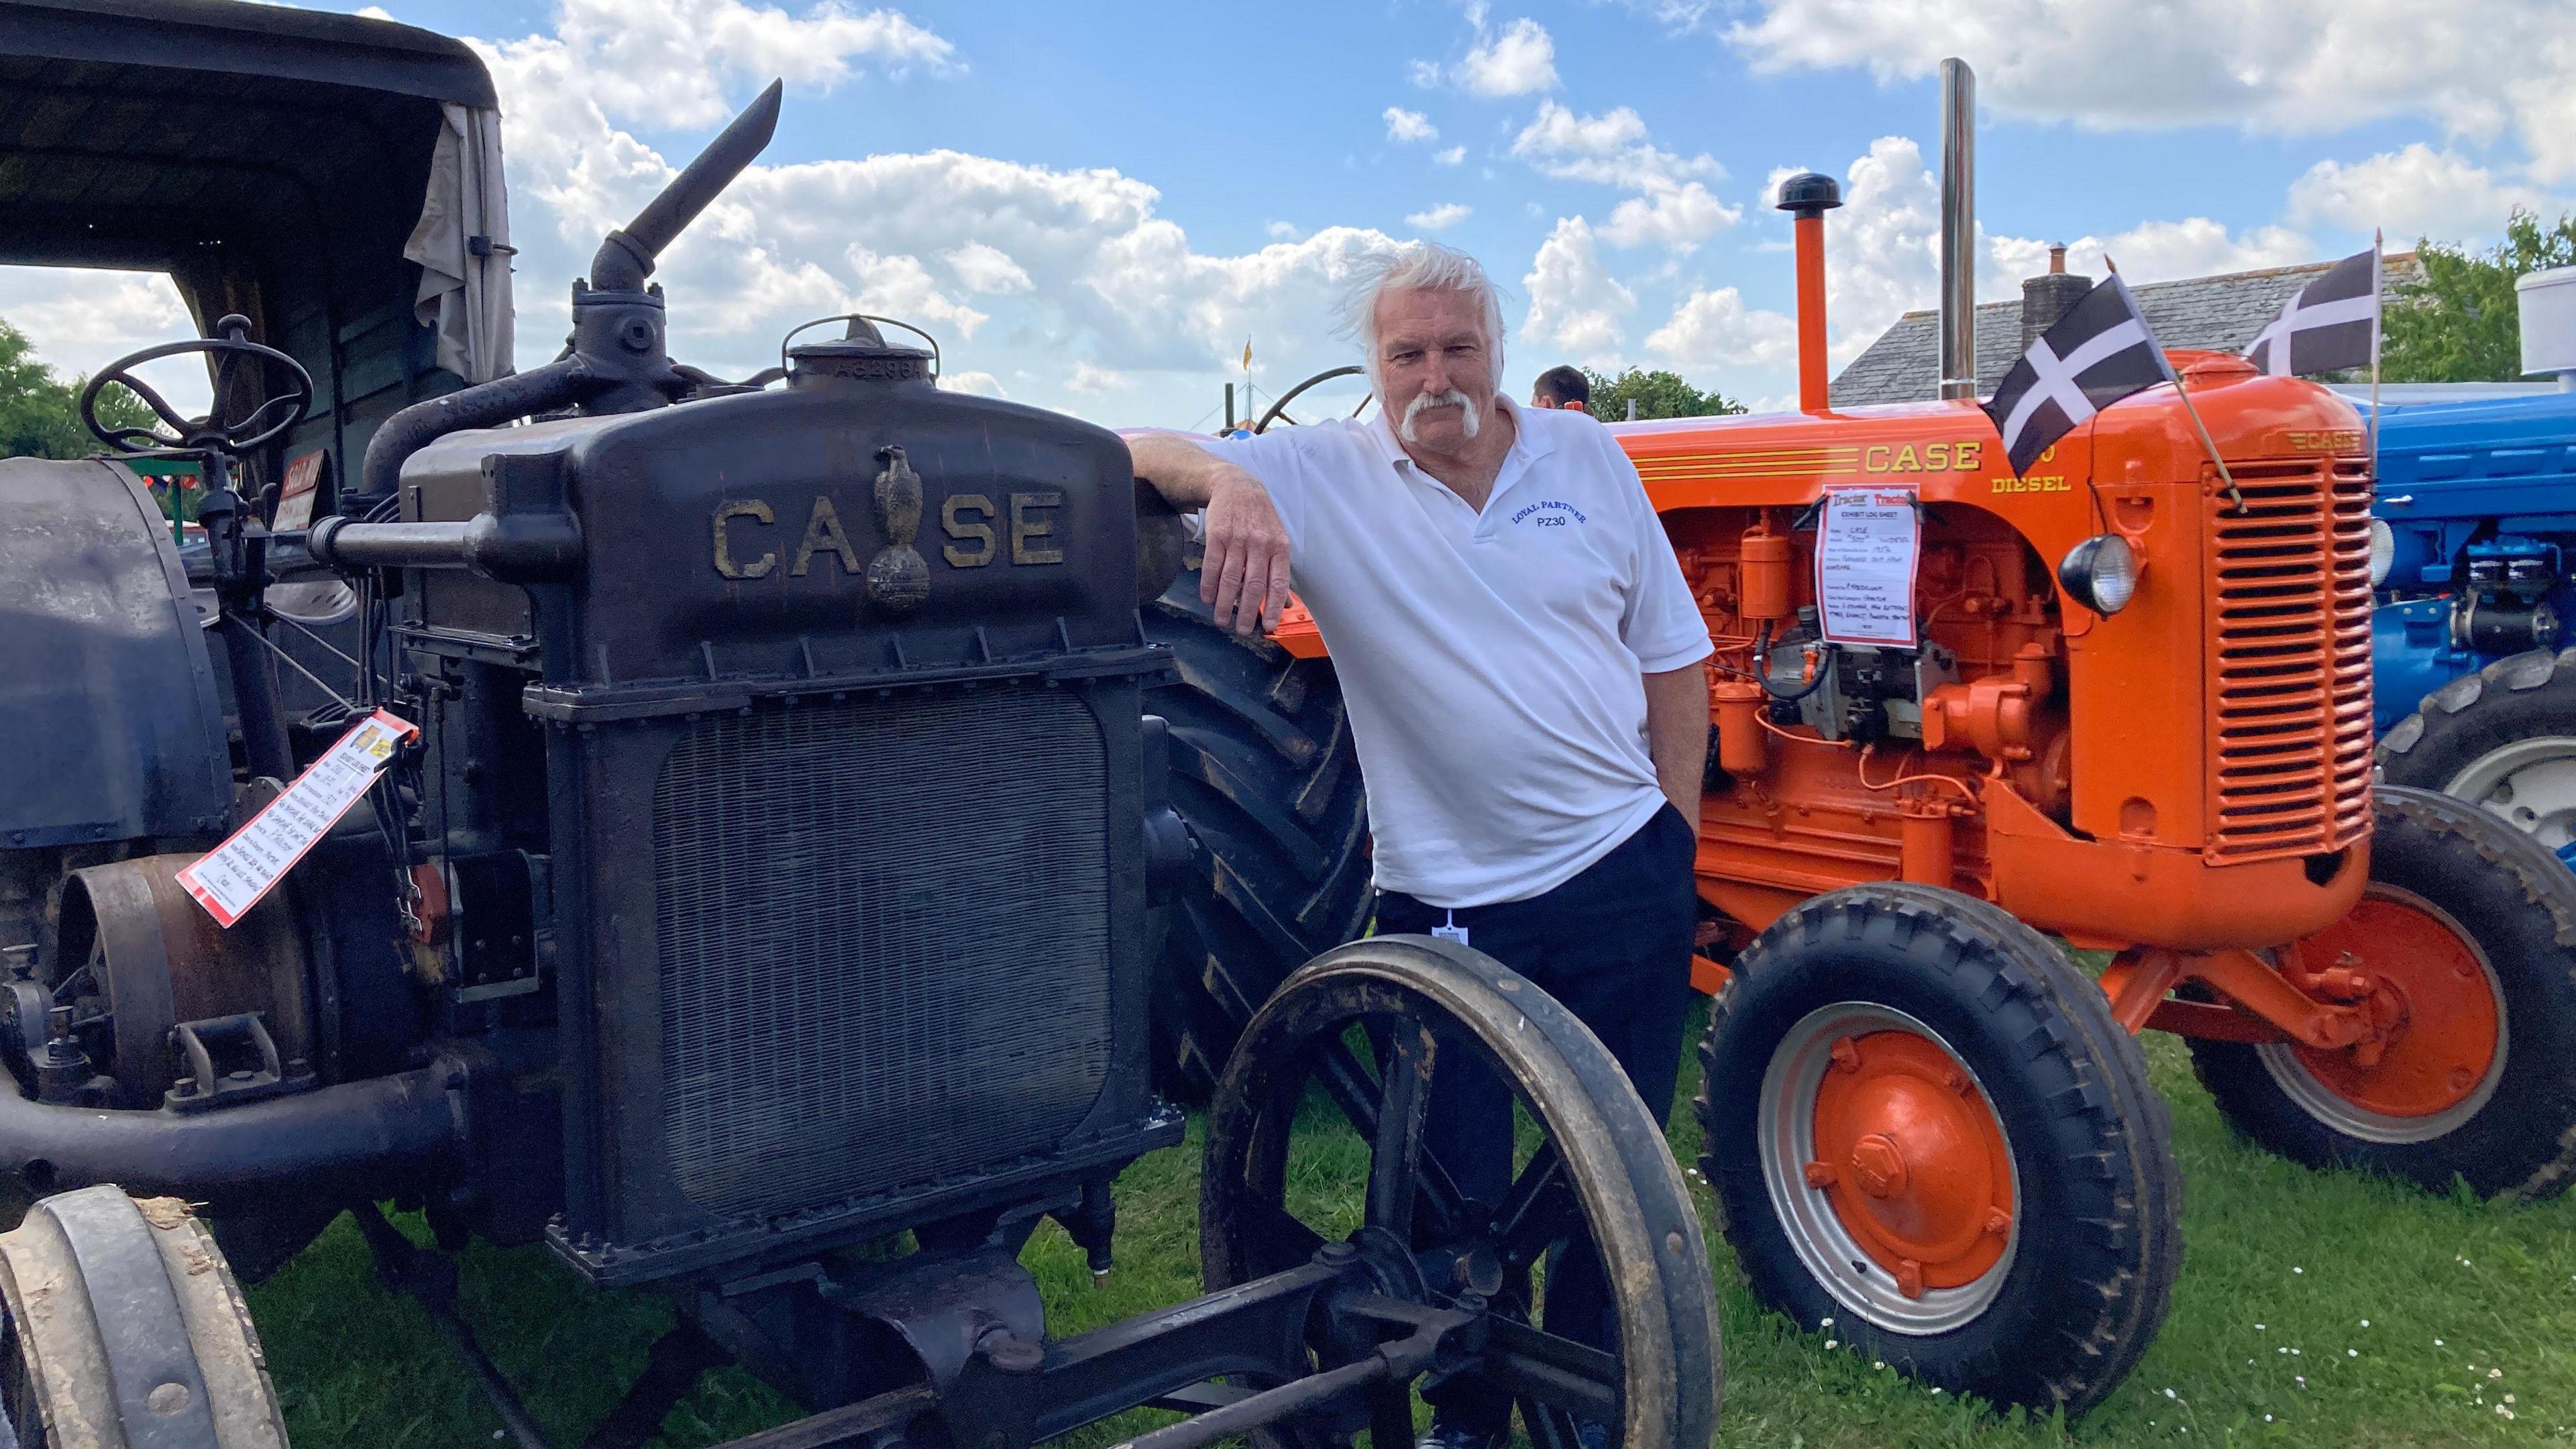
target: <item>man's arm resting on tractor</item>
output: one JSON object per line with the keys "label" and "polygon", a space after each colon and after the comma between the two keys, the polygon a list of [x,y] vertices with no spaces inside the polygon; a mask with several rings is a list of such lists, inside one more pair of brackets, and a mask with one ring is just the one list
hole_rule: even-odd
{"label": "man's arm resting on tractor", "polygon": [[1290,592],[1289,536],[1267,491],[1250,472],[1175,434],[1148,433],[1128,438],[1135,474],[1154,487],[1176,511],[1205,510],[1204,560],[1200,590],[1216,621],[1245,636],[1275,627]]}
{"label": "man's arm resting on tractor", "polygon": [[1701,802],[1710,722],[1706,663],[1694,663],[1677,670],[1644,673],[1648,741],[1660,787],[1689,824],[1695,840],[1701,829]]}

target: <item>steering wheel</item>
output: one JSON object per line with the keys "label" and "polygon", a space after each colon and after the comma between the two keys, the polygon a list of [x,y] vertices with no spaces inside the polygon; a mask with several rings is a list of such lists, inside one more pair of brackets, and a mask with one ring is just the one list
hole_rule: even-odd
{"label": "steering wheel", "polygon": [[[1285,413],[1287,405],[1305,392],[1323,383],[1363,372],[1363,368],[1356,365],[1347,365],[1318,373],[1297,384],[1274,402],[1252,429],[1256,434],[1266,431],[1274,421],[1283,421],[1293,426],[1297,421]],[[1373,398],[1373,393],[1363,398],[1350,416],[1357,417]]]}
{"label": "steering wheel", "polygon": [[[243,315],[230,314],[217,321],[213,335],[152,347],[115,360],[90,380],[78,399],[79,416],[90,432],[114,451],[131,454],[174,449],[209,450],[237,456],[272,441],[302,418],[316,391],[308,371],[287,353],[248,340],[249,322]],[[218,403],[205,418],[185,418],[130,370],[151,360],[201,352],[218,358],[213,390]],[[293,384],[288,392],[268,399],[240,419],[225,421],[215,415],[239,364],[251,359],[285,368]],[[177,432],[175,439],[149,428],[103,426],[95,406],[103,387],[118,383],[143,400],[159,420]]]}

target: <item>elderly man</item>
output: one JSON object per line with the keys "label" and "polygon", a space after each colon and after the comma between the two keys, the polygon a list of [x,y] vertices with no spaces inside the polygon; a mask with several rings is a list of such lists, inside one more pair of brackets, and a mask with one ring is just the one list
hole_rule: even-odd
{"label": "elderly man", "polygon": [[[1704,667],[1712,641],[1634,468],[1608,432],[1583,417],[1518,407],[1500,394],[1503,330],[1496,290],[1476,261],[1450,248],[1422,243],[1380,260],[1354,295],[1350,317],[1382,409],[1374,421],[1345,420],[1216,442],[1160,433],[1130,439],[1137,472],[1178,508],[1205,508],[1204,599],[1240,633],[1273,625],[1293,583],[1328,643],[1351,715],[1374,828],[1379,931],[1445,934],[1492,955],[1558,997],[1603,1039],[1660,1118],[1674,1092],[1697,906],[1692,872],[1709,716]],[[1510,1182],[1511,1101],[1481,1068],[1444,1065],[1435,1076],[1425,1141],[1469,1197],[1496,1204]],[[1551,1274],[1545,1321],[1552,1331],[1607,1346],[1613,1307],[1588,1242],[1578,1239]],[[1509,1404],[1456,1383],[1434,1394],[1437,1449],[1485,1449],[1508,1433]]]}

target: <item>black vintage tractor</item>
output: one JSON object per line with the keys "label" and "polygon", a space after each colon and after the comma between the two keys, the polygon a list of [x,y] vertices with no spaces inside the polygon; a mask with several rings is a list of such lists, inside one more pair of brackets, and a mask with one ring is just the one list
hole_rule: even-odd
{"label": "black vintage tractor", "polygon": [[[196,347],[230,360],[215,413],[107,443],[202,469],[211,623],[201,624],[164,520],[117,461],[0,463],[0,737],[30,751],[10,800],[104,803],[1,824],[56,848],[41,935],[0,960],[0,1168],[36,1200],[0,1249],[0,1426],[27,1445],[275,1446],[286,1433],[229,1265],[262,1272],[343,1210],[459,1346],[520,1443],[538,1434],[453,1307],[454,1268],[391,1229],[377,1203],[421,1208],[441,1247],[543,1240],[589,1283],[669,1293],[698,1352],[664,1353],[590,1442],[642,1444],[711,1354],[744,1359],[816,1413],[744,1444],[1016,1447],[1146,1404],[1189,1413],[1135,1444],[1409,1442],[1417,1380],[1472,1381],[1515,1401],[1534,1443],[1564,1449],[1597,1424],[1628,1449],[1700,1449],[1715,1423],[1720,1354],[1702,1235],[1659,1124],[1591,1033],[1523,980],[1463,947],[1397,936],[1326,951],[1251,1016],[1209,1106],[1201,1222],[1205,1297],[1069,1340],[1050,1339],[1019,1248],[1048,1216],[1108,1268],[1116,1173],[1184,1128],[1149,1085],[1149,911],[1188,870],[1194,843],[1169,806],[1169,732],[1140,702],[1174,672],[1137,613],[1179,569],[1175,521],[1140,492],[1116,437],[1062,416],[938,388],[935,357],[853,317],[838,337],[784,348],[782,386],[726,386],[670,362],[655,257],[765,145],[779,109],[775,86],[594,257],[558,361],[412,406],[382,423],[337,513],[295,530],[231,484],[266,430],[306,410],[301,371],[230,319]],[[1530,1124],[1504,1201],[1469,1200],[1422,1145],[1428,1079],[1438,1061],[1479,1063],[1513,1089]],[[357,598],[355,647],[315,711],[280,703],[265,589],[311,575],[343,578]],[[353,806],[257,861],[227,841],[293,820],[325,753],[370,727],[401,733]],[[1553,1324],[1533,1287],[1555,1251],[1596,1251],[1620,1294],[1611,1323]],[[1322,1212],[1292,1169],[1319,1134],[1366,1158],[1356,1215]],[[281,875],[229,928],[205,904],[210,857]],[[97,788],[26,789],[32,766]],[[233,666],[219,694],[207,634]]]}

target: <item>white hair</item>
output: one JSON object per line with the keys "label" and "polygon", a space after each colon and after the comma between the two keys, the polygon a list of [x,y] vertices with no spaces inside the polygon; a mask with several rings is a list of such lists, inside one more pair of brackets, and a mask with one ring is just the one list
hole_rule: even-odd
{"label": "white hair", "polygon": [[1395,250],[1367,255],[1358,264],[1353,284],[1345,300],[1343,326],[1359,340],[1369,381],[1383,393],[1377,331],[1377,306],[1387,292],[1444,291],[1470,295],[1480,304],[1493,386],[1499,391],[1502,379],[1505,333],[1500,291],[1477,260],[1459,250],[1433,242],[1415,242]]}

